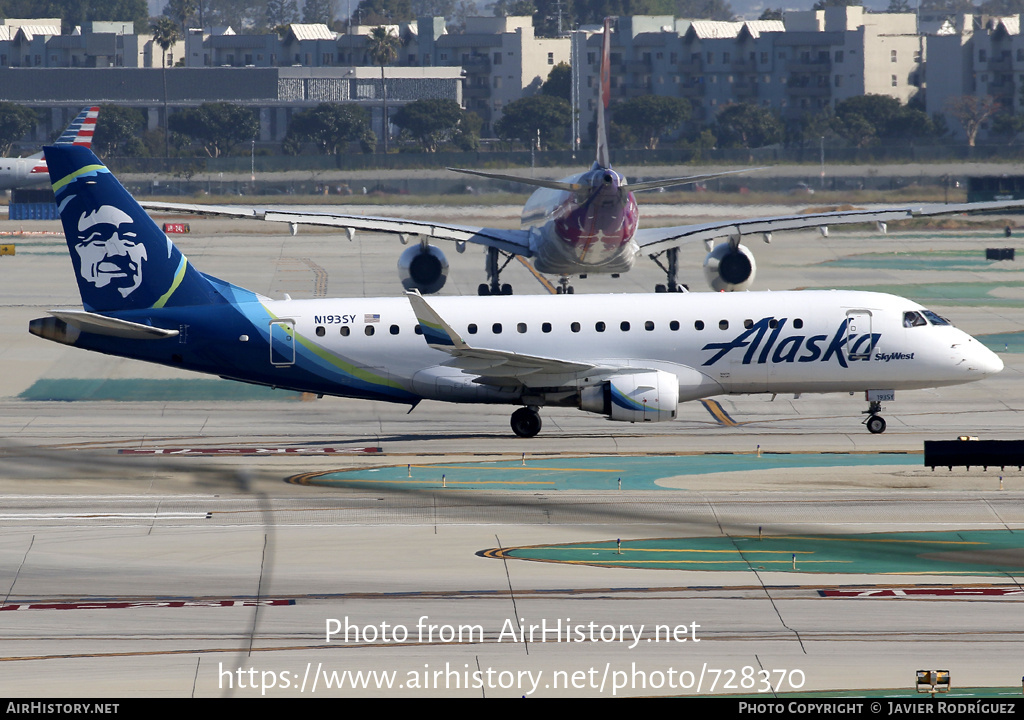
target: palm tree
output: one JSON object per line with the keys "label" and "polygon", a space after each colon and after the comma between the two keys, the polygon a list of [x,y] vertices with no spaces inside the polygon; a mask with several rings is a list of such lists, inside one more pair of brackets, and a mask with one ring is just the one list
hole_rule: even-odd
{"label": "palm tree", "polygon": [[171,18],[164,16],[157,19],[150,24],[153,35],[153,42],[161,48],[163,89],[164,99],[165,151],[165,157],[169,157],[169,137],[166,68],[167,53],[170,48],[179,38],[178,26]]}
{"label": "palm tree", "polygon": [[391,34],[387,28],[380,26],[372,29],[368,41],[368,51],[373,62],[381,66],[381,76],[383,111],[383,129],[384,153],[387,154],[388,150],[389,124],[388,119],[386,84],[384,70],[384,66],[392,63],[398,58],[399,38]]}

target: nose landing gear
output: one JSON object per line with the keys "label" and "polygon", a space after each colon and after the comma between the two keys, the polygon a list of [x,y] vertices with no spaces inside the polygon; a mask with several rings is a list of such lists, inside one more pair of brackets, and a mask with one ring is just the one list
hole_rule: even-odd
{"label": "nose landing gear", "polygon": [[881,410],[881,401],[869,401],[869,409],[863,412],[869,416],[863,421],[869,432],[873,434],[880,434],[884,432],[886,428],[886,421],[878,414]]}

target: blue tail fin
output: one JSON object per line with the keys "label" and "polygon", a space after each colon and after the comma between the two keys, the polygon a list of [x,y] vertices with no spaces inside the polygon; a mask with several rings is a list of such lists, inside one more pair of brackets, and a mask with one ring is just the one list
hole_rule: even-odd
{"label": "blue tail fin", "polygon": [[63,145],[44,148],[49,173],[85,310],[98,312],[201,305],[225,302],[207,278],[195,269],[96,156],[86,147]]}

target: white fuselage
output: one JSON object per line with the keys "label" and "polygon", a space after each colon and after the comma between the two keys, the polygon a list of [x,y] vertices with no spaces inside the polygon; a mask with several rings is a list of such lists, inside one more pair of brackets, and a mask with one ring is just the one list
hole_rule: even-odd
{"label": "white fuselage", "polygon": [[25,158],[0,158],[0,190],[5,190],[36,186],[46,186],[50,182],[45,161],[42,157],[36,156]]}
{"label": "white fuselage", "polygon": [[[677,376],[681,401],[728,393],[790,393],[914,389],[970,382],[1002,370],[1002,361],[979,342],[951,325],[904,326],[904,312],[923,309],[914,302],[888,294],[842,291],[802,291],[792,292],[704,293],[634,295],[471,297],[436,297],[431,305],[469,346],[616,368],[662,370]],[[529,376],[501,387],[473,382],[478,375],[445,365],[452,357],[430,346],[415,330],[418,320],[404,297],[263,302],[272,317],[293,321],[300,347],[350,372],[362,372],[424,398],[466,402],[520,402],[529,395],[532,404],[543,404],[544,392],[556,393],[556,388],[532,389]],[[582,372],[562,387],[582,388],[591,380]]]}

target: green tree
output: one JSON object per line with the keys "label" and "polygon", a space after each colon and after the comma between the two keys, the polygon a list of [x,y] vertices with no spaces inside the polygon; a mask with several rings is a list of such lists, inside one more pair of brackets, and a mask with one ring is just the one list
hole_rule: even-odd
{"label": "green tree", "polygon": [[777,8],[779,9],[766,8],[759,17],[758,20],[783,20],[783,8]]}
{"label": "green tree", "polygon": [[451,17],[455,8],[455,0],[411,0],[412,11],[415,17]]}
{"label": "green tree", "polygon": [[[170,48],[179,38],[178,28],[174,21],[165,16],[154,19],[151,25],[154,43],[161,48],[161,58],[163,93],[164,116],[165,126],[168,122],[168,105],[166,71],[166,63],[167,53]],[[165,146],[165,157],[169,157],[169,146]],[[168,135],[165,131],[165,140]]]}
{"label": "green tree", "polygon": [[553,67],[541,88],[541,93],[545,95],[561,98],[567,101],[571,101],[572,89],[572,69],[568,63],[560,62]]}
{"label": "green tree", "polygon": [[898,99],[886,96],[869,94],[846,99],[836,104],[834,126],[838,134],[857,147],[865,147],[881,140],[891,141],[930,138],[936,135],[936,129],[932,121],[920,107],[903,106]]}
{"label": "green tree", "polygon": [[368,40],[368,52],[374,64],[379,64],[381,71],[381,81],[383,112],[382,116],[383,120],[382,126],[384,154],[387,154],[388,150],[390,120],[388,115],[387,98],[387,90],[384,67],[392,63],[397,59],[401,40],[384,27],[376,27],[371,30]]}
{"label": "green tree", "polygon": [[660,137],[678,128],[689,119],[691,111],[690,103],[687,99],[664,96],[644,95],[615,104],[612,108],[614,120],[617,124],[627,126],[643,142],[646,149],[656,150]]}
{"label": "green tree", "polygon": [[395,114],[393,120],[396,125],[417,139],[423,146],[427,152],[436,152],[440,145],[453,139],[459,132],[460,127],[465,122],[466,114],[455,101],[447,99],[425,99],[408,103]]}
{"label": "green tree", "polygon": [[87,21],[129,21],[134,23],[137,32],[144,32],[148,22],[148,10],[146,0],[1,0],[0,5],[0,15],[9,18],[22,18],[61,17],[62,27],[66,33]]}
{"label": "green tree", "polygon": [[507,140],[520,140],[527,143],[536,142],[539,130],[541,142],[546,146],[562,144],[569,130],[572,115],[569,103],[563,99],[545,95],[536,95],[516,100],[505,107],[502,117],[495,125],[495,131],[500,138]]}
{"label": "green tree", "polygon": [[197,21],[199,7],[198,0],[169,0],[163,11],[163,15],[167,16],[179,24],[183,38],[187,30]]}
{"label": "green tree", "polygon": [[238,33],[262,28],[265,19],[267,0],[203,0],[202,4],[205,24],[212,25],[230,26]]}
{"label": "green tree", "polygon": [[100,157],[115,156],[119,154],[125,155],[125,146],[128,141],[139,136],[144,129],[146,120],[142,110],[119,105],[107,104],[101,106],[97,119],[93,141],[94,148]]}
{"label": "green tree", "polygon": [[7,157],[14,143],[18,141],[33,129],[39,120],[35,111],[12,102],[0,102],[0,155]]}
{"label": "green tree", "polygon": [[404,22],[413,22],[415,18],[410,0],[360,0],[353,17],[361,25],[392,25]]}
{"label": "green tree", "polygon": [[296,0],[268,0],[266,4],[265,17],[268,28],[275,28],[288,25],[298,19],[298,8]]}
{"label": "green tree", "polygon": [[256,110],[225,102],[204,103],[197,108],[187,108],[172,115],[170,119],[170,130],[188,137],[202,145],[205,152],[211,157],[218,157],[228,154],[232,148],[240,142],[249,141],[259,134],[259,122]]}
{"label": "green tree", "polygon": [[993,116],[991,122],[990,137],[1002,141],[1009,145],[1013,144],[1017,138],[1024,130],[1024,113],[1012,113],[1003,111]]}
{"label": "green tree", "polygon": [[[735,19],[735,13],[729,4],[723,0],[678,0],[675,4],[675,13],[676,17],[698,18],[722,21],[731,21]],[[762,18],[765,19],[782,19],[778,18]]]}
{"label": "green tree", "polygon": [[817,0],[812,7],[813,10],[822,10],[831,7],[839,7],[858,6],[863,5],[863,0]]}
{"label": "green tree", "polygon": [[337,0],[305,0],[302,18],[303,23],[322,23],[330,26],[334,20],[337,13]]}
{"label": "green tree", "polygon": [[375,142],[370,126],[369,114],[366,109],[355,104],[334,104],[324,103],[316,107],[296,113],[289,123],[284,144],[285,151],[290,154],[297,154],[303,142],[314,142],[322,153],[330,155],[344,154],[351,142],[357,141],[372,146]]}
{"label": "green tree", "polygon": [[748,103],[727,105],[717,116],[715,133],[722,146],[736,148],[756,148],[779,143],[783,138],[783,125],[774,112],[767,108]]}

